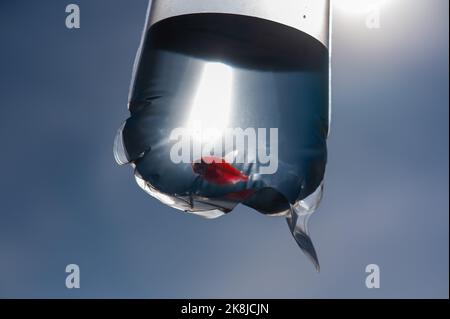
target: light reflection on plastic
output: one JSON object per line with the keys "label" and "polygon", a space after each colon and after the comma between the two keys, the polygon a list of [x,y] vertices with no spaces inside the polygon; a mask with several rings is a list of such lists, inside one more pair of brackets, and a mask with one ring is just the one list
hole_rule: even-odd
{"label": "light reflection on plastic", "polygon": [[[218,139],[222,137],[224,131],[228,126],[230,115],[232,99],[232,68],[225,64],[216,62],[210,62],[205,65],[194,99],[187,126],[193,133],[193,138],[202,141],[210,141]],[[204,130],[208,128],[214,128],[214,130]]]}

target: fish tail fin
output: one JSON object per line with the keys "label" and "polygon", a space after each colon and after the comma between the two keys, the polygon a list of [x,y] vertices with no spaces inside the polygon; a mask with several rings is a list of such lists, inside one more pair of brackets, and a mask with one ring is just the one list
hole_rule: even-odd
{"label": "fish tail fin", "polygon": [[307,256],[312,262],[317,272],[320,272],[320,266],[316,251],[309,235],[308,228],[308,220],[311,215],[310,213],[301,213],[295,209],[297,208],[292,207],[291,212],[289,217],[287,217],[287,222],[292,234],[298,245]]}

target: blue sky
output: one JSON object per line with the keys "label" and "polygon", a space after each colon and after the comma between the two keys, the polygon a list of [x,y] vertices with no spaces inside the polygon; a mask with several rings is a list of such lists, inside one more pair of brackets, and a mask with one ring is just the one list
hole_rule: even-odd
{"label": "blue sky", "polygon": [[[146,0],[77,1],[81,9],[81,29],[65,29],[65,1],[21,1],[0,2],[0,132],[2,139],[0,162],[0,297],[138,297],[333,298],[448,297],[448,221],[449,216],[448,179],[448,81],[448,0],[392,0],[380,8],[380,29],[367,29],[363,15],[336,9],[333,20],[332,93],[332,121],[324,199],[311,219],[310,228],[323,270],[318,275],[291,237],[284,219],[265,217],[245,207],[238,207],[230,214],[214,221],[182,214],[149,197],[135,185],[130,168],[117,166],[112,155],[112,146],[116,129],[128,115],[126,105],[132,67],[145,17]],[[81,288],[69,290],[65,287],[65,266],[72,262],[81,267]],[[365,286],[365,265],[377,263],[381,271],[381,288],[368,290]]]}

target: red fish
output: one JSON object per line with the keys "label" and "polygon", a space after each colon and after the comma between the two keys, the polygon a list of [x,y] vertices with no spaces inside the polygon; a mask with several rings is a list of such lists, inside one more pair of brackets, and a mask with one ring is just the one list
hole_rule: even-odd
{"label": "red fish", "polygon": [[229,192],[226,196],[225,194],[225,199],[238,202],[241,202],[247,199],[252,195],[253,195],[254,191],[253,189],[246,189],[238,191],[230,193]]}
{"label": "red fish", "polygon": [[193,171],[198,174],[208,182],[215,184],[222,185],[231,184],[235,184],[239,182],[244,182],[248,180],[248,176],[242,173],[224,160],[225,159],[209,156],[201,158],[200,162],[197,161],[192,164]]}

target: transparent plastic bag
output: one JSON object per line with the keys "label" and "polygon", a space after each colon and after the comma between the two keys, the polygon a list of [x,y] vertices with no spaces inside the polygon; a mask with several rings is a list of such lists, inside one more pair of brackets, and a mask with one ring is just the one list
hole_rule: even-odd
{"label": "transparent plastic bag", "polygon": [[255,6],[244,6],[236,2],[220,5],[212,1],[192,1],[191,6],[187,5],[188,1],[154,1],[149,11],[141,46],[138,53],[129,101],[130,116],[118,131],[114,147],[115,160],[120,164],[132,163],[137,184],[151,195],[171,207],[209,218],[215,218],[230,212],[240,202],[266,215],[286,217],[291,231],[298,244],[319,270],[318,259],[309,235],[307,224],[309,217],[320,202],[327,156],[326,142],[329,124],[329,104],[328,1],[288,1],[282,4],[266,1],[251,1]]}

